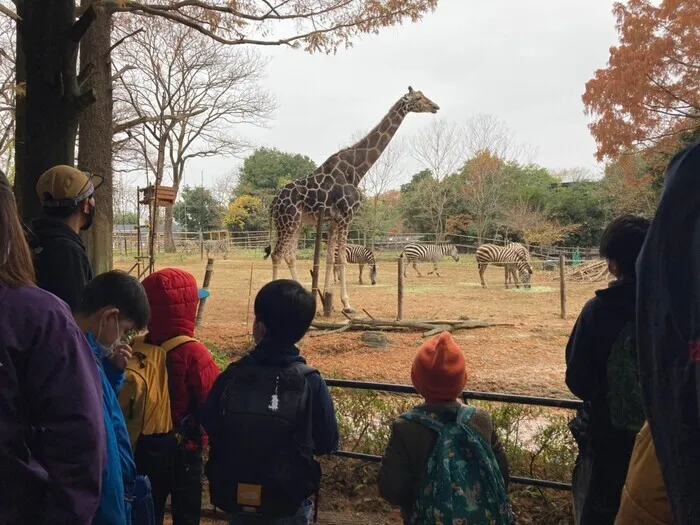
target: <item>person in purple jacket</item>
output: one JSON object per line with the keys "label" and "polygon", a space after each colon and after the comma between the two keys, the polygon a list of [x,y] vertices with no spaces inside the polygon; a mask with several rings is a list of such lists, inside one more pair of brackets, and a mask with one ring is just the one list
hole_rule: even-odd
{"label": "person in purple jacket", "polygon": [[102,411],[102,392],[92,352],[65,303],[35,286],[32,262],[19,219],[11,187],[5,175],[0,172],[0,523],[7,525],[31,524],[72,525],[90,524],[100,501],[102,472],[105,462],[105,435]]}

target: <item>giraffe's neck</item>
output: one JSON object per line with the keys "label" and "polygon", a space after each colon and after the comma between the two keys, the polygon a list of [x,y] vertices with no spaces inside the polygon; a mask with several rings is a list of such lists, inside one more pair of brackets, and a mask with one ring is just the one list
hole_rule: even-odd
{"label": "giraffe's neck", "polygon": [[408,112],[404,100],[398,100],[382,119],[367,135],[355,144],[340,153],[341,157],[354,167],[353,179],[352,183],[357,187],[362,179],[386,148],[398,130]]}

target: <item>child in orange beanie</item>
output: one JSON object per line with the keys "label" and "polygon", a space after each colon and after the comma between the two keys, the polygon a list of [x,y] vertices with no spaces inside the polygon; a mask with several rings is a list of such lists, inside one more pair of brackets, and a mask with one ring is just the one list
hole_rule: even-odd
{"label": "child in orange beanie", "polygon": [[424,342],[417,352],[411,371],[411,379],[417,391],[426,401],[394,421],[390,441],[383,457],[379,473],[379,489],[382,496],[389,502],[400,507],[405,524],[460,523],[493,523],[499,525],[508,525],[512,519],[507,499],[508,466],[503,448],[493,427],[490,415],[484,410],[462,404],[460,397],[467,380],[466,360],[462,351],[449,332],[444,332]]}

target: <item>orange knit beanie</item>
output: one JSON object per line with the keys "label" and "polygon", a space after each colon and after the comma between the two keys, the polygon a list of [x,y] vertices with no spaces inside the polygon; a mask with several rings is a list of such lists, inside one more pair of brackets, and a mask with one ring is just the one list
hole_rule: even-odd
{"label": "orange knit beanie", "polygon": [[411,376],[413,384],[420,395],[429,403],[452,401],[459,397],[467,381],[466,361],[461,349],[453,339],[449,332],[444,332],[425,341],[418,351],[412,367]]}

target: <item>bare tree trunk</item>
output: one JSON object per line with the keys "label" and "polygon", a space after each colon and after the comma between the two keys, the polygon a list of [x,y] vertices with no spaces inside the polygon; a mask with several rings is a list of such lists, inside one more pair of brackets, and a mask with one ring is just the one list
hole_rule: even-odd
{"label": "bare tree trunk", "polygon": [[176,253],[176,248],[173,235],[173,221],[174,223],[173,207],[169,206],[165,208],[164,223],[164,249],[166,253]]}
{"label": "bare tree trunk", "polygon": [[38,216],[41,210],[35,187],[38,179],[44,171],[57,164],[73,164],[79,113],[82,107],[90,103],[89,97],[80,97],[76,79],[76,51],[81,32],[73,29],[74,5],[71,0],[56,0],[49,2],[41,0],[25,0],[17,3],[18,13],[22,20],[17,40],[18,50],[18,80],[26,79],[26,98],[20,102],[17,117],[16,165],[17,169],[15,185],[21,216],[26,222]]}
{"label": "bare tree trunk", "polygon": [[[95,90],[97,101],[83,113],[80,124],[78,164],[80,169],[104,176],[104,182],[96,192],[96,215],[91,229],[82,234],[95,275],[111,270],[113,261],[113,212],[112,141],[113,137],[111,64],[110,55],[110,15],[105,9],[99,9],[97,18],[86,34],[80,47],[80,65],[82,71],[89,64],[94,65],[94,71],[86,83],[86,87],[91,87]],[[87,8],[93,0],[82,0],[81,7]]]}

